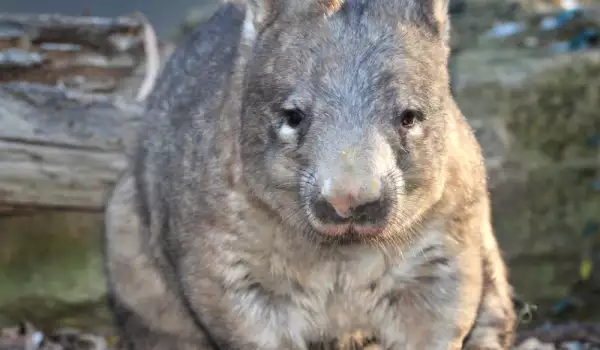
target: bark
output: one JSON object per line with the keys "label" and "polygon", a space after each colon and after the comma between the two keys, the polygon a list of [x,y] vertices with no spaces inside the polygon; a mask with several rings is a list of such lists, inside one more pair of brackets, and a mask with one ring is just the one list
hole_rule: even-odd
{"label": "bark", "polygon": [[125,168],[125,151],[135,135],[135,130],[143,111],[142,105],[124,97],[95,94],[38,84],[24,83],[7,83],[0,86],[0,208],[8,209],[21,208],[59,208],[79,210],[102,210],[106,194],[112,187],[121,170]]}
{"label": "bark", "polygon": [[61,84],[89,91],[99,91],[108,92],[117,89],[121,80],[133,74],[135,69],[144,59],[144,22],[139,16],[108,18],[84,16],[67,16],[56,14],[10,14],[0,13],[0,83],[15,81],[25,81],[52,85]]}

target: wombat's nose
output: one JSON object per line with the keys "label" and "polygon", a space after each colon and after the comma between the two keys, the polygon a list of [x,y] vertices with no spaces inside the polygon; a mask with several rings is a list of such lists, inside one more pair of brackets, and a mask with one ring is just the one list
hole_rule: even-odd
{"label": "wombat's nose", "polygon": [[328,198],[324,196],[324,198],[332,207],[336,211],[337,215],[343,218],[348,218],[350,215],[350,209],[359,201],[356,199],[358,195],[352,192],[348,192],[348,193],[336,196],[333,196]]}
{"label": "wombat's nose", "polygon": [[375,224],[386,215],[385,204],[381,197],[381,183],[377,180],[369,184],[360,186],[353,185],[350,180],[337,186],[326,181],[321,189],[320,198],[315,204],[315,213],[318,218],[325,223],[332,224],[343,222],[350,218],[355,222],[359,224]]}

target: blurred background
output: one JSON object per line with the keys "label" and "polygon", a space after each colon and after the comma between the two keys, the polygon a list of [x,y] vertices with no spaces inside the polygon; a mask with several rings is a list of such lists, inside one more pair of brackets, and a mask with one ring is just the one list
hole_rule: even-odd
{"label": "blurred background", "polygon": [[[0,347],[26,340],[38,347],[43,335],[68,349],[101,349],[99,342],[85,342],[79,334],[94,334],[113,345],[111,317],[106,308],[101,246],[103,200],[122,168],[132,129],[140,119],[146,81],[194,26],[211,16],[218,6],[216,0],[51,0],[1,0],[0,5],[0,330]],[[510,278],[518,295],[514,303],[522,318],[519,349],[600,349],[600,98],[600,0],[451,0],[452,31],[450,68],[453,92],[459,105],[473,127],[486,155],[496,234],[510,268]],[[151,45],[156,34],[158,47]]]}

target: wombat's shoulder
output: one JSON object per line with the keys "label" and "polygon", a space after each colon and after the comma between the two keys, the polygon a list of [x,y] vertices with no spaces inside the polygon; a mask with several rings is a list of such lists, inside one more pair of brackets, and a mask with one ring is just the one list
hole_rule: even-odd
{"label": "wombat's shoulder", "polygon": [[245,13],[245,6],[235,2],[226,2],[207,20],[199,25],[191,34],[181,42],[170,56],[157,80],[157,84],[148,99],[147,106],[148,110],[188,110],[198,103],[205,103],[215,94],[216,90],[223,89],[223,85],[232,71],[240,42]]}
{"label": "wombat's shoulder", "polygon": [[178,45],[165,64],[154,88],[146,102],[146,112],[139,128],[136,147],[132,154],[133,162],[143,168],[144,162],[158,163],[156,154],[164,154],[177,142],[175,138],[200,127],[205,134],[215,128],[214,124],[219,118],[220,110],[230,88],[231,77],[236,64],[245,14],[245,6],[234,3],[225,3],[207,20],[199,25],[193,32]]}
{"label": "wombat's shoulder", "polygon": [[[173,193],[175,185],[188,178],[185,173],[193,173],[195,178],[208,181],[212,178],[206,165],[211,156],[211,152],[222,147],[213,143],[220,137],[211,137],[220,130],[217,125],[221,119],[225,100],[230,96],[232,76],[235,70],[245,13],[244,6],[234,3],[225,3],[206,21],[201,24],[180,44],[170,56],[157,80],[157,84],[146,102],[146,112],[141,121],[132,150],[129,154],[129,161],[136,186],[138,206],[142,215],[148,220],[150,210],[159,210],[155,207],[164,201],[159,193],[168,193],[180,199],[181,193]],[[197,164],[198,169],[183,169],[182,164]]]}

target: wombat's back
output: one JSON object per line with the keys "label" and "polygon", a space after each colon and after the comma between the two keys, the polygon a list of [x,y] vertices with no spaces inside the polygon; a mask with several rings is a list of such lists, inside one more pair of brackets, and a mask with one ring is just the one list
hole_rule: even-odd
{"label": "wombat's back", "polygon": [[211,157],[217,126],[226,98],[235,64],[244,16],[244,9],[237,4],[224,4],[210,19],[199,26],[172,54],[158,79],[156,87],[148,99],[146,111],[130,161],[129,168],[119,181],[108,200],[106,212],[105,251],[109,299],[124,340],[135,349],[155,350],[170,349],[191,350],[210,343],[210,339],[205,339],[190,317],[186,306],[181,302],[171,268],[163,253],[166,226],[161,224],[169,220],[170,203],[166,193],[177,196],[176,188],[185,171],[181,165],[186,162],[186,153],[181,149],[191,137],[195,140],[193,148],[204,149],[194,161],[200,170],[194,172],[198,178],[210,181],[210,176],[204,176],[206,159]]}
{"label": "wombat's back", "polygon": [[[155,88],[148,98],[145,117],[131,161],[137,194],[136,198],[142,222],[149,227],[152,234],[159,234],[170,204],[165,202],[165,192],[179,198],[177,202],[185,201],[175,189],[187,175],[193,175],[199,191],[208,183],[214,183],[211,179],[216,174],[210,174],[207,163],[216,156],[213,151],[220,148],[216,140],[224,137],[220,126],[231,90],[231,83],[236,64],[245,12],[244,6],[236,3],[224,3],[210,19],[203,23],[179,45],[170,57],[159,77]],[[184,162],[197,164],[197,169],[188,169],[183,166]],[[184,157],[191,157],[187,151],[193,151],[193,162]]]}

